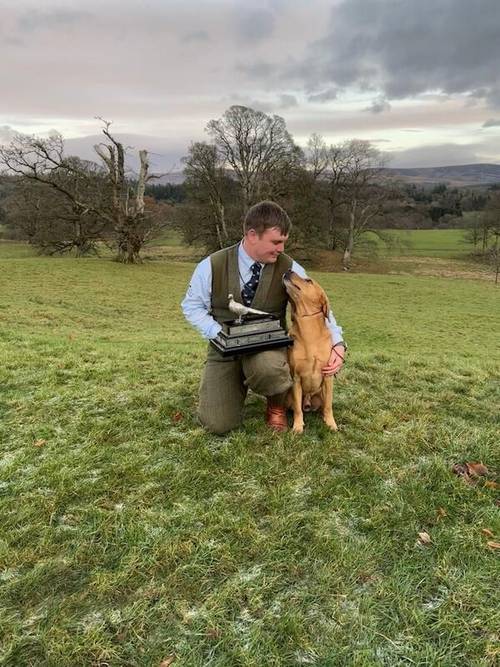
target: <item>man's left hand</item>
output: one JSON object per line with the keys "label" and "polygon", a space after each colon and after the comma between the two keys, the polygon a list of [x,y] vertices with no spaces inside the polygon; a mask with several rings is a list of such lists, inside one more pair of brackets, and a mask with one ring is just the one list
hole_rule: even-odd
{"label": "man's left hand", "polygon": [[335,375],[339,372],[342,367],[344,362],[345,350],[343,346],[339,345],[332,348],[329,360],[327,365],[322,368],[322,372],[324,376],[328,376]]}

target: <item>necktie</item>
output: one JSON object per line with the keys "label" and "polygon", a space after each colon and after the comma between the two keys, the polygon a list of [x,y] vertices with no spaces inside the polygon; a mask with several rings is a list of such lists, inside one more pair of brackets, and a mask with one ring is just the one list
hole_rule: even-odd
{"label": "necktie", "polygon": [[252,275],[248,282],[244,284],[241,294],[243,302],[245,306],[250,306],[255,295],[257,288],[260,276],[261,266],[258,262],[254,262],[251,267]]}

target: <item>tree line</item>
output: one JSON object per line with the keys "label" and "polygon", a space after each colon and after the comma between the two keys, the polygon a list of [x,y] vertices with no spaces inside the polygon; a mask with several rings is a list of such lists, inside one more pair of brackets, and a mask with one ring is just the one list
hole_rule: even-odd
{"label": "tree line", "polygon": [[137,174],[126,173],[125,162],[126,149],[110,132],[110,123],[102,120],[104,141],[95,146],[96,162],[65,156],[63,138],[56,134],[46,139],[19,135],[7,146],[0,148],[0,164],[4,169],[0,219],[12,235],[25,239],[45,252],[74,252],[80,255],[97,252],[102,242],[114,248],[119,261],[138,262],[144,244],[167,227],[176,229],[188,245],[197,244],[210,251],[237,241],[241,236],[242,217],[249,206],[263,199],[272,199],[285,207],[294,222],[292,244],[297,248],[320,247],[340,252],[344,268],[349,269],[354,249],[378,238],[389,244],[394,237],[385,231],[394,227],[412,228],[461,225],[462,214],[476,211],[477,215],[470,217],[472,241],[482,238],[484,252],[494,244],[498,193],[439,185],[429,189],[396,182],[386,171],[386,157],[369,142],[353,139],[329,146],[319,134],[312,134],[304,150],[296,144],[282,117],[261,112],[245,106],[230,106],[219,119],[209,121],[206,127],[209,141],[193,142],[183,160],[185,182],[180,185],[154,185],[146,151],[139,151],[140,168]]}

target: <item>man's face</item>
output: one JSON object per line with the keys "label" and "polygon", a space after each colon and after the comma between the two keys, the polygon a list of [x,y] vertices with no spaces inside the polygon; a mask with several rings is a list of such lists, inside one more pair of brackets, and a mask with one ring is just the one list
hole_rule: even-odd
{"label": "man's face", "polygon": [[245,248],[250,256],[256,261],[266,264],[275,263],[280,253],[284,251],[285,244],[288,239],[288,234],[284,235],[278,228],[275,227],[267,229],[259,236],[255,230],[250,230],[245,236]]}

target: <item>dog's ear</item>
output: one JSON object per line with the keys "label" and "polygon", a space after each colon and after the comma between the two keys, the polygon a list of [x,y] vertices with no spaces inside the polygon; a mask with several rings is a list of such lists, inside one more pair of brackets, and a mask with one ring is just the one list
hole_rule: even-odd
{"label": "dog's ear", "polygon": [[324,316],[327,320],[329,315],[330,309],[329,302],[328,298],[324,292],[323,291],[321,303],[322,311],[324,315]]}

